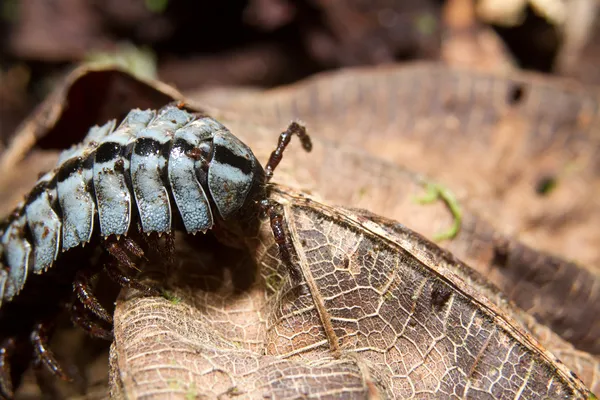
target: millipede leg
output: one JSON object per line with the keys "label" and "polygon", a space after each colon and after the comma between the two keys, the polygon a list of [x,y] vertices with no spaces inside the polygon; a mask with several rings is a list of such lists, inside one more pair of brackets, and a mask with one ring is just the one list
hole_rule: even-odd
{"label": "millipede leg", "polygon": [[78,326],[88,333],[90,336],[106,340],[111,341],[113,340],[113,336],[112,331],[106,329],[93,321],[89,318],[87,309],[82,306],[82,304],[76,301],[71,305],[70,312],[71,320],[74,324]]}
{"label": "millipede leg", "polygon": [[[141,236],[145,243],[148,249],[148,257],[154,257],[160,254],[160,248],[159,239],[156,233],[154,232],[153,232],[148,235],[145,234],[141,235]],[[141,226],[139,229],[141,230]]]}
{"label": "millipede leg", "polygon": [[167,265],[170,267],[173,267],[175,262],[175,234],[172,232],[168,232],[165,236],[165,257],[167,261]]}
{"label": "millipede leg", "polygon": [[298,271],[292,263],[291,254],[291,250],[292,246],[285,232],[283,215],[277,210],[278,204],[266,199],[261,202],[262,211],[269,217],[271,230],[273,231],[274,238],[279,250],[279,254],[283,262],[288,268],[292,280],[295,284],[300,282],[301,278]]}
{"label": "millipede leg", "polygon": [[14,347],[14,340],[11,338],[5,340],[0,347],[0,398],[11,399],[14,395],[11,372],[9,360],[11,351]]}
{"label": "millipede leg", "polygon": [[138,280],[132,277],[128,276],[121,271],[117,265],[111,264],[107,264],[105,267],[108,276],[122,287],[133,288],[138,290],[148,295],[153,296],[160,296],[160,293],[157,289],[142,283]]}
{"label": "millipede leg", "polygon": [[175,236],[174,232],[170,231],[163,234],[164,238],[164,243],[162,243],[158,235],[154,231],[149,235],[142,235],[145,242],[149,249],[149,257],[157,257],[162,260],[166,260],[167,267],[174,265],[175,253]]}
{"label": "millipede leg", "polygon": [[76,295],[83,305],[97,316],[107,322],[112,324],[112,317],[100,303],[94,294],[91,286],[90,281],[93,276],[90,269],[86,270],[85,269],[79,271],[76,276],[73,284]]}
{"label": "millipede leg", "polygon": [[52,373],[60,378],[60,379],[71,382],[72,380],[63,370],[52,352],[49,348],[47,343],[48,339],[47,329],[45,325],[41,323],[38,323],[31,334],[30,339],[33,346],[37,361],[45,365]]}
{"label": "millipede leg", "polygon": [[147,259],[144,251],[135,241],[128,237],[123,237],[122,239],[122,243],[125,249],[131,253],[139,258]]}
{"label": "millipede leg", "polygon": [[124,265],[132,269],[140,271],[138,267],[129,257],[119,242],[115,240],[107,240],[104,245],[106,249],[117,261],[120,265]]}
{"label": "millipede leg", "polygon": [[265,169],[265,181],[269,182],[273,175],[274,171],[279,164],[282,158],[284,152],[291,139],[292,135],[296,134],[301,141],[303,148],[309,153],[312,149],[312,144],[310,138],[306,132],[306,128],[296,122],[292,122],[285,131],[280,134],[277,147],[271,154]]}

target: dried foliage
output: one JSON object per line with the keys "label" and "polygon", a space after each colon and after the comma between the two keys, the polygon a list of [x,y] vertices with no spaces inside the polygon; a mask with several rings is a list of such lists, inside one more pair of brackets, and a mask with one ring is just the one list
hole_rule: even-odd
{"label": "dried foliage", "polygon": [[[506,75],[490,74],[430,64],[417,64],[403,67],[354,70],[320,76],[299,84],[261,92],[210,91],[193,95],[198,103],[220,116],[263,157],[267,157],[273,132],[295,117],[302,120],[320,143],[309,157],[291,151],[282,167],[294,177],[297,187],[313,190],[329,203],[364,208],[398,221],[431,239],[452,226],[454,218],[441,197],[436,207],[415,204],[415,199],[424,195],[427,184],[440,183],[456,195],[462,214],[462,225],[456,237],[439,243],[473,267],[504,291],[521,307],[580,348],[595,354],[600,352],[600,256],[597,245],[600,241],[600,178],[598,167],[600,163],[600,89],[538,75],[515,73]],[[254,125],[267,127],[255,131]]]}
{"label": "dried foliage", "polygon": [[[281,264],[267,223],[256,243],[254,258],[260,262],[259,278],[252,282],[235,282],[236,267],[221,279],[213,277],[211,290],[202,290],[196,285],[181,285],[190,281],[188,268],[182,276],[170,275],[180,284],[174,287],[174,295],[182,301],[175,304],[167,299],[142,299],[131,297],[118,303],[112,359],[117,397],[128,398],[196,394],[213,398],[298,398],[417,398],[463,396],[469,398],[488,396],[492,398],[586,398],[587,392],[582,383],[563,365],[525,333],[511,317],[512,310],[505,303],[495,304],[482,294],[478,282],[466,266],[450,261],[432,245],[423,259],[413,251],[425,240],[392,221],[373,220],[370,214],[325,206],[289,189],[276,188],[273,198],[283,205],[288,231],[296,251],[296,267],[302,278],[298,284]],[[228,267],[216,257],[212,260],[220,267]],[[249,288],[240,292],[235,287],[246,283]],[[410,237],[406,240],[395,229]]]}
{"label": "dried foliage", "polygon": [[[135,292],[123,292],[115,311],[115,341],[112,346],[110,389],[114,397],[137,398],[143,394],[232,398],[315,396],[332,398],[343,391],[356,397],[398,397],[472,393],[476,397],[553,396],[587,397],[586,386],[596,392],[600,389],[598,306],[598,255],[593,243],[598,234],[597,173],[598,91],[526,75],[513,75],[508,78],[422,65],[406,68],[351,71],[327,75],[301,84],[265,92],[212,91],[193,98],[253,148],[260,160],[266,160],[279,132],[294,117],[306,121],[315,143],[313,154],[288,151],[275,179],[314,192],[320,202],[287,187],[275,186],[274,198],[284,205],[288,231],[295,241],[297,282],[280,263],[268,229],[249,241],[250,254],[227,251],[215,245],[210,236],[178,239],[178,265],[162,282],[172,294],[167,298],[138,298]],[[80,140],[87,127],[138,106],[151,107],[180,94],[167,87],[145,83],[116,71],[90,71],[77,70],[65,87],[22,126],[8,151],[1,155],[3,210],[9,210],[64,143]],[[414,202],[434,179],[457,193],[462,225],[454,238],[440,243],[451,254],[414,232],[430,237],[452,225],[457,215],[448,212],[448,196],[428,207]],[[543,195],[535,194],[534,185],[543,176],[559,177],[556,187]],[[92,93],[100,87],[107,89],[92,102],[80,93]],[[579,263],[565,261],[575,253]],[[576,160],[578,169],[565,168]]]}

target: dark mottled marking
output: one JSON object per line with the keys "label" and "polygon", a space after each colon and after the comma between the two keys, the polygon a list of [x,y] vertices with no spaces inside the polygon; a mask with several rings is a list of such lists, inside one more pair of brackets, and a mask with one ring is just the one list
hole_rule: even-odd
{"label": "dark mottled marking", "polygon": [[128,160],[130,159],[133,152],[133,148],[134,148],[136,141],[129,143],[125,148],[122,154],[124,158],[128,159]]}
{"label": "dark mottled marking", "polygon": [[38,183],[27,196],[26,199],[25,206],[26,206],[38,199],[38,197],[44,193],[47,187],[48,183],[47,181],[43,181],[43,182]]}
{"label": "dark mottled marking", "polygon": [[211,147],[196,147],[189,143],[187,140],[179,138],[180,139],[176,139],[173,145],[173,149],[179,149],[180,152],[190,157],[195,160],[204,159],[209,161]]}
{"label": "dark mottled marking", "polygon": [[525,85],[522,83],[514,83],[509,89],[507,101],[509,105],[515,105],[519,103],[524,99],[525,93]]}
{"label": "dark mottled marking", "polygon": [[173,145],[173,149],[177,149],[182,153],[186,153],[193,150],[195,148],[190,143],[183,139],[176,139]]}
{"label": "dark mottled marking", "polygon": [[203,154],[201,149],[197,147],[193,147],[193,148],[185,152],[185,154],[196,161],[202,159]]}
{"label": "dark mottled marking", "polygon": [[[62,220],[63,216],[63,212],[60,206],[60,202],[58,200],[57,191],[56,193],[57,188],[58,178],[55,174],[48,182],[46,187],[49,192],[49,198],[50,206],[60,219]],[[52,195],[53,191],[55,195]]]}
{"label": "dark mottled marking", "polygon": [[432,288],[431,297],[431,302],[436,312],[442,311],[445,306],[450,298],[452,293],[450,289],[445,285],[441,284],[437,284]]}
{"label": "dark mottled marking", "polygon": [[135,150],[134,150],[137,155],[144,156],[157,155],[161,153],[162,148],[162,144],[158,141],[154,139],[148,138],[139,138],[135,143]]}
{"label": "dark mottled marking", "polygon": [[[170,183],[168,171],[168,162],[173,145],[173,140],[168,140],[162,144],[160,152],[161,156],[167,161],[161,169],[160,172],[160,177],[164,187],[166,188],[170,188]],[[176,204],[171,190],[167,190],[168,197],[171,204]]]}
{"label": "dark mottled marking", "polygon": [[225,164],[236,168],[242,171],[245,175],[249,175],[252,171],[252,161],[244,157],[235,154],[228,148],[224,146],[217,145],[215,149],[214,160],[222,164]]}
{"label": "dark mottled marking", "polygon": [[119,156],[123,151],[123,146],[118,143],[114,142],[105,142],[98,147],[96,151],[96,163],[103,163],[108,162],[114,160],[119,157]]}
{"label": "dark mottled marking", "polygon": [[95,152],[90,152],[92,153],[88,154],[83,162],[83,169],[89,171],[90,179],[85,182],[86,187],[86,191],[91,194],[96,209],[98,209],[97,199],[93,182],[93,168],[95,160]]}
{"label": "dark mottled marking", "polygon": [[61,166],[57,175],[58,182],[62,182],[66,180],[73,174],[77,172],[80,172],[83,167],[84,160],[80,157],[76,157],[68,160]]}
{"label": "dark mottled marking", "polygon": [[125,164],[123,159],[119,159],[115,162],[114,166],[114,170],[117,172],[123,173],[125,169]]}
{"label": "dark mottled marking", "polygon": [[94,169],[93,168],[95,160],[95,150],[94,152],[90,152],[86,157],[82,164],[83,168],[83,169],[90,170],[90,171]]}
{"label": "dark mottled marking", "polygon": [[5,219],[4,223],[2,227],[4,232],[14,221],[23,215],[25,211],[25,207],[18,207],[9,214]]}
{"label": "dark mottled marking", "polygon": [[[134,192],[130,170],[129,168],[123,170],[123,175],[127,189],[132,196]],[[127,145],[124,150],[122,155],[125,160],[130,160],[132,155],[135,142],[132,142]],[[137,207],[132,207],[132,214],[139,218],[139,211]],[[123,166],[124,168],[124,163]]]}
{"label": "dark mottled marking", "polygon": [[161,145],[160,153],[166,161],[167,160],[169,159],[170,155],[173,146],[173,142],[172,140],[168,140]]}
{"label": "dark mottled marking", "polygon": [[47,189],[51,191],[56,190],[57,187],[58,177],[59,176],[55,175],[48,181],[47,185]]}
{"label": "dark mottled marking", "polygon": [[573,376],[571,377],[577,380],[581,380],[578,375],[574,372],[573,371],[569,371],[571,376]]}

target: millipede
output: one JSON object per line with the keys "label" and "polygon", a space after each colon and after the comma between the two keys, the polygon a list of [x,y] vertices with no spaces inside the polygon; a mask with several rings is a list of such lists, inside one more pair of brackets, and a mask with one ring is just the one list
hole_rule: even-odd
{"label": "millipede", "polygon": [[[92,288],[91,279],[102,271],[121,286],[135,288],[150,294],[158,294],[157,289],[138,281],[132,273],[146,256],[140,243],[152,234],[163,235],[172,244],[175,229],[191,235],[212,230],[223,244],[230,245],[256,234],[261,218],[268,216],[282,262],[290,264],[290,244],[285,234],[284,221],[277,204],[268,198],[268,184],[293,135],[298,136],[305,151],[311,151],[312,144],[304,126],[293,121],[281,135],[264,169],[251,150],[218,121],[206,115],[188,110],[183,103],[171,103],[157,110],[132,109],[118,126],[116,119],[90,128],[82,142],[62,152],[54,169],[40,177],[33,188],[8,216],[0,222],[0,398],[12,399],[26,369],[32,364],[46,367],[61,379],[70,380],[48,346],[53,330],[53,320],[67,306],[73,323],[95,337],[112,340],[112,315],[101,305]],[[86,262],[92,250],[99,254],[97,263]]]}

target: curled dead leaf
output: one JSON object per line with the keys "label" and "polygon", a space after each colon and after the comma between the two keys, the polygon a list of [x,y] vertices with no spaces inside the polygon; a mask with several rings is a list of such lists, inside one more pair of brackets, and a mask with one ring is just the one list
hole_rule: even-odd
{"label": "curled dead leaf", "polygon": [[278,258],[277,249],[266,222],[259,237],[248,241],[259,266],[258,273],[245,290],[236,290],[236,269],[222,263],[218,255],[198,269],[197,276],[222,267],[227,271],[210,290],[192,284],[187,269],[184,278],[173,275],[168,281],[180,284],[168,287],[181,301],[175,302],[161,298],[140,298],[129,292],[118,301],[115,317],[115,341],[111,347],[113,394],[124,399],[159,396],[195,396],[203,398],[301,398],[420,398],[457,396],[475,398],[587,398],[591,393],[574,374],[519,324],[508,304],[496,303],[482,294],[492,290],[462,263],[448,261],[442,250],[429,242],[428,253],[416,254],[416,245],[427,241],[415,234],[403,239],[373,220],[372,214],[329,207],[291,189],[276,187],[271,197],[283,206],[289,236],[294,244],[296,265],[303,279],[296,284]]}

